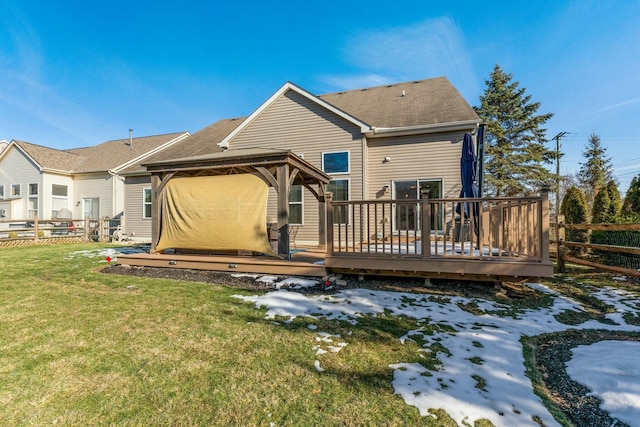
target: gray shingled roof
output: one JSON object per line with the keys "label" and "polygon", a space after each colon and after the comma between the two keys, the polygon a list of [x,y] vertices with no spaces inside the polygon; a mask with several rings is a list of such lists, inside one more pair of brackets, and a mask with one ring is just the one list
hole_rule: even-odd
{"label": "gray shingled roof", "polygon": [[66,150],[60,150],[42,146],[23,141],[13,140],[22,149],[44,169],[64,171],[70,173],[79,173],[102,172],[107,171],[122,165],[186,133],[186,132],[175,133],[145,137],[133,138],[133,144],[129,146],[129,139],[124,139],[105,142],[96,146]]}
{"label": "gray shingled roof", "polygon": [[69,151],[59,150],[30,143],[24,141],[14,140],[13,142],[17,145],[44,169],[50,169],[71,172],[82,159],[78,154],[67,152]]}
{"label": "gray shingled roof", "polygon": [[[143,163],[152,163],[183,158],[210,154],[222,151],[224,151],[216,144],[221,141],[230,133],[244,121],[245,117],[239,118],[225,119],[218,121],[170,147],[144,159]],[[122,172],[123,175],[141,173],[146,173],[146,168],[141,166],[139,162],[126,168]]]}
{"label": "gray shingled roof", "polygon": [[82,161],[74,167],[74,173],[81,173],[110,170],[155,149],[160,146],[184,134],[185,132],[167,134],[133,138],[131,145],[129,139],[123,139],[108,141],[96,146],[67,150],[71,153],[77,154],[82,157]]}
{"label": "gray shingled roof", "polygon": [[327,94],[318,97],[374,127],[385,128],[427,125],[473,120],[481,121],[479,117],[467,102],[445,76],[430,79]]}

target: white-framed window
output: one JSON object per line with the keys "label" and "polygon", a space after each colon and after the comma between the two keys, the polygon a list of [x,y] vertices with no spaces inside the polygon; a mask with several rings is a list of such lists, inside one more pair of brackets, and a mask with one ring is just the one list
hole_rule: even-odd
{"label": "white-framed window", "polygon": [[38,205],[39,205],[38,201],[39,187],[37,183],[30,183],[28,186],[28,194],[27,213],[28,219],[32,219],[39,216]]}
{"label": "white-framed window", "polygon": [[52,209],[51,218],[57,218],[59,209],[63,209],[68,209],[68,186],[64,185],[56,184],[52,184]]}
{"label": "white-framed window", "polygon": [[100,217],[100,203],[99,198],[83,198],[83,217],[86,218],[86,217],[90,218],[95,219]]}
{"label": "white-framed window", "polygon": [[21,184],[12,184],[11,187],[11,196],[13,197],[17,197],[21,196]]}
{"label": "white-framed window", "polygon": [[[334,201],[345,201],[349,200],[350,188],[350,179],[337,179],[335,180],[331,180],[327,186],[327,191],[332,193]],[[333,224],[349,224],[349,211],[348,206],[333,206]]]}
{"label": "white-framed window", "polygon": [[143,191],[143,219],[148,219],[152,218],[152,192],[151,188],[144,188]]}
{"label": "white-framed window", "polygon": [[38,205],[38,198],[36,197],[29,197],[27,205],[27,213],[28,219],[33,219],[39,216]]}
{"label": "white-framed window", "polygon": [[292,185],[290,189],[289,200],[289,223],[292,225],[303,225],[303,214],[304,210],[303,201],[303,185]]}
{"label": "white-framed window", "polygon": [[4,184],[0,184],[0,199],[4,199],[5,197],[5,189]]}
{"label": "white-framed window", "polygon": [[[392,198],[395,200],[417,200],[421,199],[423,190],[429,190],[429,199],[435,199],[442,198],[442,192],[443,184],[441,179],[426,179],[422,180],[401,180],[393,182],[393,194]],[[419,218],[419,204],[400,204],[394,207],[394,215],[395,219],[394,223],[396,231],[401,230],[415,230],[420,229],[420,224],[416,222],[416,218]],[[431,221],[431,226],[433,230],[442,230],[442,206],[438,207],[432,204]]]}
{"label": "white-framed window", "polygon": [[322,153],[322,171],[330,175],[337,174],[345,174],[350,173],[350,155],[349,151],[341,151],[337,152],[326,152]]}

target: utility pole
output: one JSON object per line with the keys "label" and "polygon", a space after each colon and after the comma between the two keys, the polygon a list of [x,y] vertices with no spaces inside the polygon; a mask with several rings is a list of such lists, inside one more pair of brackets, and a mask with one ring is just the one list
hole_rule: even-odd
{"label": "utility pole", "polygon": [[562,131],[552,138],[556,140],[556,185],[557,183],[556,191],[555,222],[557,249],[558,272],[563,273],[565,269],[564,265],[564,261],[562,258],[561,250],[560,227],[560,223],[559,219],[560,213],[560,184],[561,180],[560,171],[560,139],[568,133],[564,131]]}

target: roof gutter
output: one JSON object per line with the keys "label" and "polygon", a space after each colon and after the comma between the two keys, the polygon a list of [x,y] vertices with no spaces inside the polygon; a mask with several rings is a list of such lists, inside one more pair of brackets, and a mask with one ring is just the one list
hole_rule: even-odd
{"label": "roof gutter", "polygon": [[470,120],[444,123],[440,123],[425,125],[399,127],[385,128],[372,127],[370,131],[365,133],[366,138],[376,138],[425,134],[442,132],[459,131],[473,129],[477,128],[481,122],[479,118],[478,120]]}

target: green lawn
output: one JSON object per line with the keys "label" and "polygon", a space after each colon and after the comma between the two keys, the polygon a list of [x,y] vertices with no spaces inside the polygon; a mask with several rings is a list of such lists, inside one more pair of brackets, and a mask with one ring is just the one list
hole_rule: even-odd
{"label": "green lawn", "polygon": [[[388,364],[414,361],[429,365],[433,360],[418,359],[417,344],[400,344],[398,338],[416,323],[410,319],[365,318],[356,326],[334,322],[299,319],[287,325],[264,320],[264,313],[231,296],[250,292],[210,284],[138,278],[100,273],[105,257],[68,256],[75,251],[100,249],[107,246],[84,244],[0,249],[0,426],[172,425],[277,425],[454,425],[444,413],[437,418],[421,417],[416,408],[405,404],[391,387],[392,371]],[[323,363],[324,373],[315,370],[314,332],[306,326],[316,322],[319,330],[342,335],[350,345]]]}

